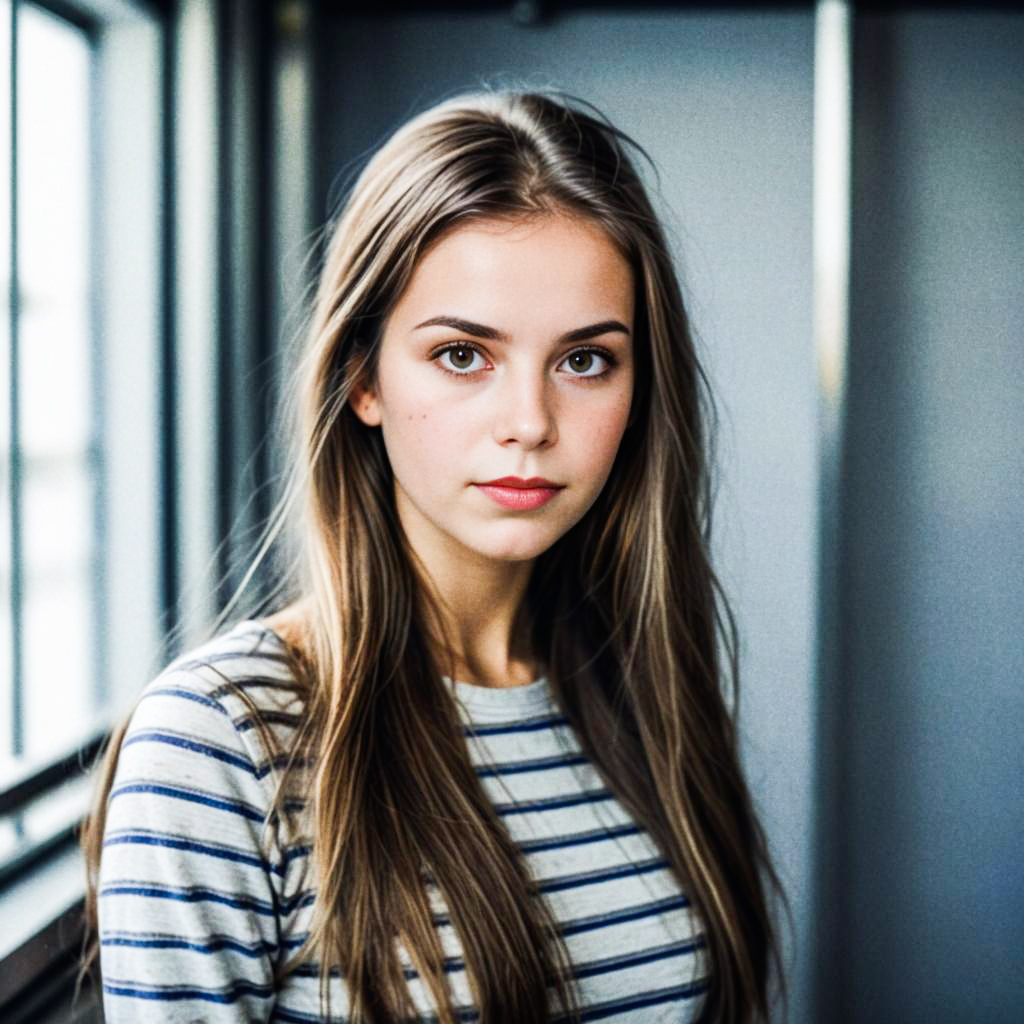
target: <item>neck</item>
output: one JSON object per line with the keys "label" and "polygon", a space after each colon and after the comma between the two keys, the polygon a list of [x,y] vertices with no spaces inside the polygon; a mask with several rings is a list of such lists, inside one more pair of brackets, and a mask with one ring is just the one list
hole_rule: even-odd
{"label": "neck", "polygon": [[441,652],[445,649],[439,638],[445,635],[452,646],[451,658],[443,668],[453,679],[494,687],[523,685],[537,678],[538,669],[533,660],[530,642],[530,626],[525,606],[525,596],[533,566],[532,561],[506,562],[474,557],[425,559],[418,555],[421,568],[437,601],[442,620],[441,628],[434,630]]}

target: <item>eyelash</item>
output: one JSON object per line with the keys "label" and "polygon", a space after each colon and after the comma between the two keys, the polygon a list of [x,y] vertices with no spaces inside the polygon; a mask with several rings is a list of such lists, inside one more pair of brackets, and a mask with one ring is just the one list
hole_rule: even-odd
{"label": "eyelash", "polygon": [[[598,373],[586,375],[569,373],[572,377],[585,382],[589,382],[603,379],[617,365],[618,361],[610,351],[593,345],[575,349],[565,355],[559,366],[578,353],[591,353],[603,358],[608,365],[605,369]],[[480,370],[458,372],[451,369],[438,362],[441,356],[453,350],[464,349],[474,352],[485,358],[484,354],[480,348],[474,344],[465,342],[459,342],[446,345],[432,353],[431,360],[437,362],[440,369],[450,376],[463,379],[474,377]]]}

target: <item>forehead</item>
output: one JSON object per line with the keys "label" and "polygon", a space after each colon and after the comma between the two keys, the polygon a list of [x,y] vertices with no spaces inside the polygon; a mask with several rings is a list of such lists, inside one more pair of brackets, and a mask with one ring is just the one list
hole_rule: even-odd
{"label": "forehead", "polygon": [[628,262],[606,233],[590,221],[560,213],[520,219],[480,219],[458,225],[433,242],[419,259],[407,287],[394,308],[392,318],[399,324],[444,313],[490,323],[497,317],[509,322],[491,324],[498,327],[569,319],[629,318],[633,317],[633,274]]}

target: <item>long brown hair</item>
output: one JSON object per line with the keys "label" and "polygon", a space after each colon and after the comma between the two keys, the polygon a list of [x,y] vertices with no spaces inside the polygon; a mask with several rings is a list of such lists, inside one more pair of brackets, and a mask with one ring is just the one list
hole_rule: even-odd
{"label": "long brown hair", "polygon": [[[312,931],[298,958],[318,958],[324,999],[330,969],[343,971],[354,1021],[380,1023],[414,1015],[395,944],[404,942],[445,1023],[455,1020],[423,878],[428,875],[444,898],[464,953],[467,977],[484,1024],[522,1024],[549,1020],[549,985],[567,1015],[578,1009],[565,950],[544,901],[537,899],[523,860],[474,773],[443,674],[452,672],[437,602],[405,539],[395,510],[392,475],[379,431],[365,426],[348,406],[352,388],[373,375],[383,326],[426,245],[471,219],[567,212],[599,226],[628,259],[636,281],[635,387],[631,417],[606,486],[586,516],[537,559],[526,598],[534,651],[561,706],[606,785],[656,841],[703,922],[710,984],[705,1020],[736,1022],[767,1018],[772,964],[780,962],[767,889],[777,884],[738,760],[733,704],[736,675],[735,625],[709,560],[711,517],[707,424],[712,411],[666,240],[628,151],[638,146],[580,101],[536,93],[490,92],[451,99],[404,124],[370,160],[332,228],[298,383],[298,423],[292,476],[265,545],[293,529],[298,557],[287,583],[294,602],[275,621],[292,650],[306,709],[275,811],[307,770],[317,896]],[[93,912],[106,797],[118,754],[114,737],[86,836]]]}

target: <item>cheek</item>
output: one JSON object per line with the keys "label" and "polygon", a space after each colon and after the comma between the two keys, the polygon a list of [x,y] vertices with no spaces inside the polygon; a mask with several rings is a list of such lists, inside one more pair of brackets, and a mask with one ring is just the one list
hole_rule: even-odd
{"label": "cheek", "polygon": [[609,470],[616,454],[627,424],[630,406],[629,397],[625,396],[604,405],[597,411],[590,409],[577,418],[574,431],[577,440],[575,445],[581,456],[596,468],[602,466]]}
{"label": "cheek", "polygon": [[382,434],[393,468],[400,472],[403,468],[415,470],[434,466],[445,460],[445,455],[458,449],[459,439],[464,430],[460,430],[460,422],[450,407],[412,389],[389,394],[382,406]]}

